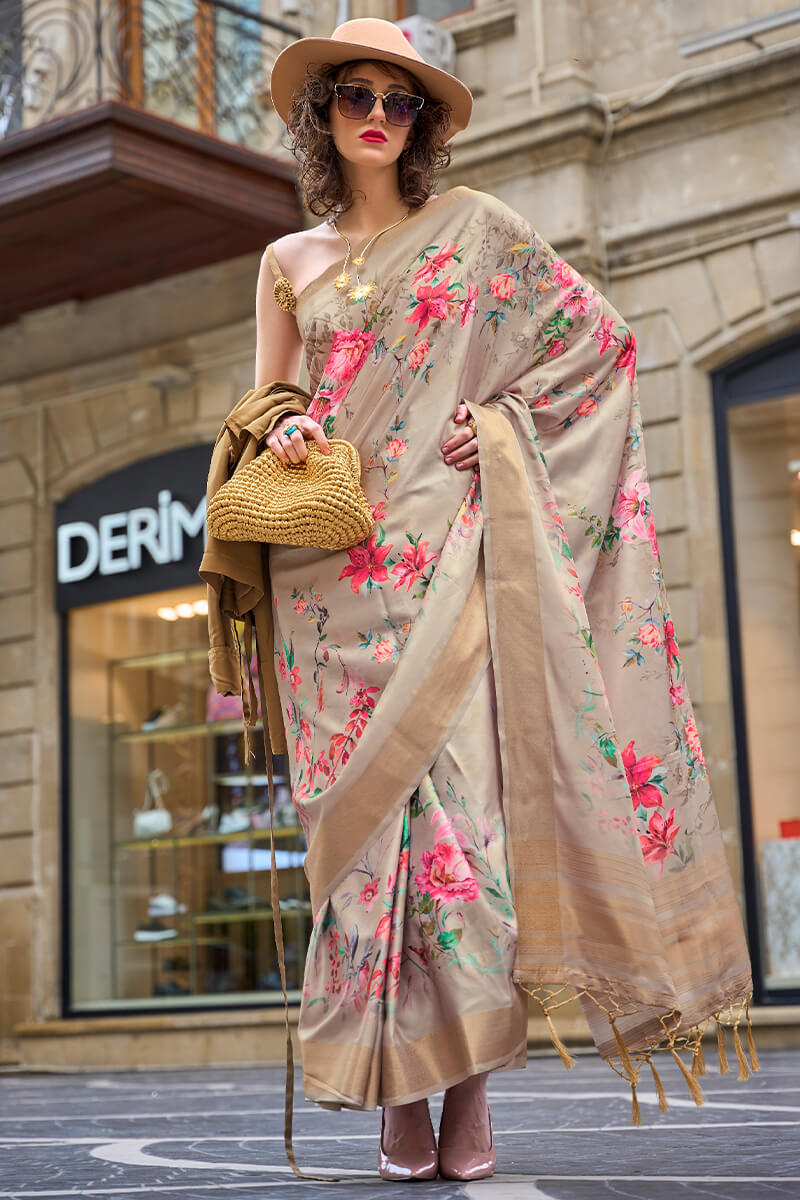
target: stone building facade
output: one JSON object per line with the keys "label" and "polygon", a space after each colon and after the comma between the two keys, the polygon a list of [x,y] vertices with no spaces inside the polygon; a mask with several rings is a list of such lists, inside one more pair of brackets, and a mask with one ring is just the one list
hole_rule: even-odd
{"label": "stone building facade", "polygon": [[[454,140],[452,164],[440,183],[492,191],[519,211],[611,300],[636,333],[653,505],[675,622],[742,907],[761,957],[771,882],[763,875],[759,841],[777,841],[774,831],[759,832],[764,789],[788,794],[799,738],[796,679],[749,673],[746,639],[767,636],[751,613],[731,614],[751,586],[726,541],[747,548],[746,531],[729,529],[720,496],[720,447],[725,440],[742,503],[767,503],[736,448],[736,428],[726,428],[725,386],[744,372],[754,382],[738,409],[752,405],[752,435],[768,437],[756,406],[763,396],[780,404],[778,442],[798,442],[800,375],[794,374],[800,316],[800,24],[769,24],[783,7],[768,0],[640,0],[479,0],[440,19],[456,40],[456,72],[476,95],[473,123]],[[0,1060],[76,1064],[260,1060],[281,1055],[278,1011],[272,1007],[193,1011],[66,1012],[69,940],[63,932],[65,881],[63,786],[65,680],[59,680],[64,627],[54,604],[54,506],[101,477],[164,452],[212,441],[226,412],[253,381],[255,252],[83,302],[71,299],[26,313],[0,329],[0,409],[3,425],[0,478],[0,1039]],[[790,1031],[800,1011],[800,967],[762,965],[756,1022]],[[796,662],[798,569],[776,601],[767,561],[762,595],[777,605],[772,645]],[[329,34],[342,7],[326,2],[301,19],[306,33]],[[403,16],[394,3],[353,1],[348,15]],[[783,700],[768,732],[757,723],[771,680]],[[771,498],[785,508],[798,503],[787,474]],[[782,386],[758,383],[771,362],[787,365]],[[772,824],[799,816],[788,798]],[[736,617],[738,658],[731,654],[731,620]],[[747,21],[756,31],[718,36]],[[686,53],[705,36],[710,46]],[[770,746],[759,751],[758,729]]]}

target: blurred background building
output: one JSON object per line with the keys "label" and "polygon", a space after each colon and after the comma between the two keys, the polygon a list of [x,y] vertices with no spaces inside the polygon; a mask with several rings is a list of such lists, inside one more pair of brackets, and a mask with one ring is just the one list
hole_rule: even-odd
{"label": "blurred background building", "polygon": [[[283,1054],[267,880],[264,761],[244,763],[238,709],[208,693],[203,589],[197,579],[209,448],[224,416],[253,381],[255,280],[264,244],[315,220],[300,210],[284,130],[269,104],[269,66],[286,43],[365,14],[402,21],[420,51],[467,82],[477,101],[471,126],[455,138],[452,166],[439,183],[491,191],[513,206],[609,297],[636,332],[655,515],[676,626],[753,954],[758,1022],[783,1039],[800,1030],[800,106],[800,7],[762,0],[432,0],[418,4],[289,0],[0,0],[0,861],[0,1061],[55,1065],[262,1061]],[[310,926],[303,851],[279,760],[279,858],[284,929],[295,1000]]]}

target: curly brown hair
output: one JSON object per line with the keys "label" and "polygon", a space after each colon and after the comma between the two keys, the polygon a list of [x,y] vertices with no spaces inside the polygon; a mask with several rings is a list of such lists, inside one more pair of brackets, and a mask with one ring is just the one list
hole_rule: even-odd
{"label": "curly brown hair", "polygon": [[[287,124],[292,140],[291,151],[300,164],[299,185],[304,203],[314,215],[323,216],[332,213],[341,216],[352,204],[353,194],[342,170],[340,156],[333,143],[327,113],[334,85],[345,70],[354,65],[355,61],[342,64],[323,64],[307,72],[303,85],[293,100]],[[410,137],[398,160],[398,183],[403,202],[413,209],[422,206],[433,192],[437,172],[450,164],[450,150],[446,140],[451,109],[445,102],[435,101],[410,71],[403,71],[413,82],[415,91],[426,100],[411,130]]]}

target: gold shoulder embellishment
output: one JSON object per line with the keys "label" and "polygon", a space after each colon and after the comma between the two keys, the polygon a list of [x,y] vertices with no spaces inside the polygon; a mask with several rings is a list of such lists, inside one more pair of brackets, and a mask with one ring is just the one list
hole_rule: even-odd
{"label": "gold shoulder embellishment", "polygon": [[289,279],[282,274],[275,279],[274,286],[274,297],[278,306],[285,311],[292,312],[296,309],[296,299]]}

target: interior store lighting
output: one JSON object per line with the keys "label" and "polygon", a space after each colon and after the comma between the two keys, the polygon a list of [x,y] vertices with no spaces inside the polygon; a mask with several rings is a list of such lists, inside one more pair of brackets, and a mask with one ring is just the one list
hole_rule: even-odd
{"label": "interior store lighting", "polygon": [[192,618],[196,616],[206,616],[208,612],[208,603],[206,599],[191,602],[182,602],[175,606],[162,606],[156,609],[156,615],[160,618],[167,621],[176,621],[180,619]]}
{"label": "interior store lighting", "polygon": [[800,547],[800,529],[792,529],[790,533],[790,540],[792,545]]}

